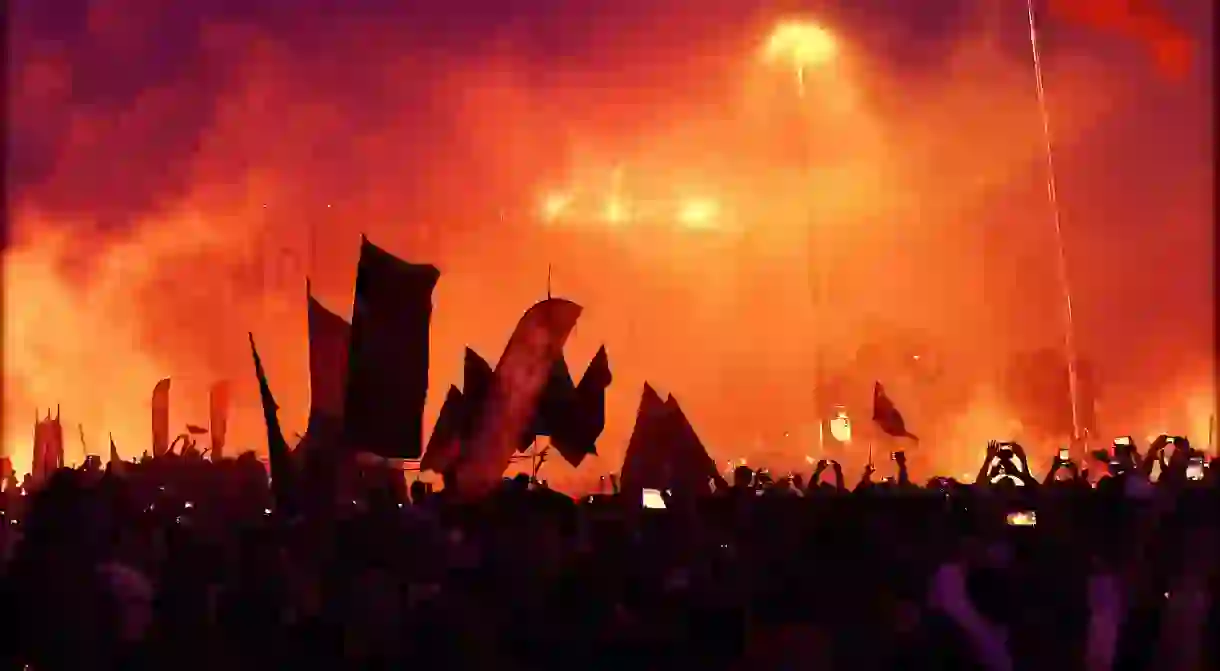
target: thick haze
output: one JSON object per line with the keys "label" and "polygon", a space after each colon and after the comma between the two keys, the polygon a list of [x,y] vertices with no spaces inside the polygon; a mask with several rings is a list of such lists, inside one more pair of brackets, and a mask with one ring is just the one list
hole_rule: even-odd
{"label": "thick haze", "polygon": [[[225,376],[238,383],[231,443],[264,449],[246,331],[255,332],[287,432],[302,431],[308,407],[304,274],[327,306],[348,315],[360,232],[407,259],[441,267],[433,327],[431,419],[460,370],[464,345],[496,359],[521,312],[545,294],[550,263],[555,292],[587,308],[566,352],[577,376],[603,341],[615,372],[598,462],[581,468],[587,478],[618,467],[644,378],[678,397],[717,458],[751,455],[760,441],[791,431],[789,457],[808,452],[810,334],[829,339],[832,359],[845,360],[877,323],[923,332],[953,377],[971,390],[956,419],[944,422],[943,470],[972,467],[976,443],[1009,428],[1012,413],[996,403],[992,382],[1012,352],[1061,343],[1062,315],[1024,3],[870,0],[804,11],[839,36],[841,59],[811,74],[803,110],[791,75],[762,64],[756,51],[772,26],[794,9],[734,1],[630,0],[610,12],[591,0],[540,2],[518,12],[465,0],[417,11],[387,0],[291,2],[293,10],[260,10],[278,3],[116,1],[39,3],[17,0],[10,80],[10,241],[5,256],[4,445],[22,471],[28,464],[33,409],[61,404],[69,436],[82,424],[90,452],[103,453],[108,431],[127,457],[147,449],[149,396],[157,378],[173,377],[171,425],[206,422],[208,385]],[[1080,351],[1099,368],[1103,423],[1136,436],[1163,429],[1205,433],[1212,400],[1211,75],[1205,58],[1180,82],[1160,77],[1141,46],[1085,28],[1050,24],[1044,32],[1044,59]],[[604,197],[617,167],[626,199],[715,198],[721,207],[717,230],[687,230],[661,214],[645,224],[544,223],[538,209],[546,193],[576,189]],[[834,324],[811,321],[808,225],[835,260],[828,273]],[[1172,7],[1184,25],[1211,26],[1210,2],[1182,0]],[[1210,51],[1211,35],[1199,35],[1199,53]],[[553,479],[573,477],[555,464]]]}

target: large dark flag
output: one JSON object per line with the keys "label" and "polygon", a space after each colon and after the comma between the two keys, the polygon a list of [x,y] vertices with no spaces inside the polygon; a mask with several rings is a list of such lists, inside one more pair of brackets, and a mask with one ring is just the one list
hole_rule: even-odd
{"label": "large dark flag", "polygon": [[310,409],[307,433],[314,438],[321,436],[323,440],[336,438],[342,425],[348,370],[348,358],[352,327],[346,320],[326,308],[314,298],[307,283],[310,389]]}
{"label": "large dark flag", "polygon": [[291,514],[295,511],[295,502],[291,499],[294,494],[292,465],[289,459],[289,450],[278,421],[278,406],[272,394],[252,333],[249,337],[256,374],[259,383],[260,395],[268,438],[268,451],[270,466],[272,490],[278,510]]}
{"label": "large dark flag", "polygon": [[159,381],[154,388],[151,403],[152,446],[154,458],[164,456],[169,450],[170,445],[169,430],[169,395],[171,380],[167,378]]}
{"label": "large dark flag", "polygon": [[493,386],[494,371],[489,363],[468,346],[464,353],[463,375],[462,434],[463,438],[469,438],[473,436]]}
{"label": "large dark flag", "polygon": [[906,429],[905,422],[902,416],[891,399],[887,396],[881,383],[875,381],[873,405],[873,420],[886,434],[896,437],[903,437],[918,441],[917,437]]}
{"label": "large dark flag", "polygon": [[495,370],[493,384],[474,435],[460,462],[457,483],[461,491],[469,496],[478,496],[489,492],[497,486],[504,471],[517,449],[521,436],[528,430],[554,363],[562,354],[563,347],[583,310],[578,304],[561,299],[548,299],[531,307],[520,320]]}
{"label": "large dark flag", "polygon": [[587,455],[596,455],[596,443],[605,427],[605,392],[612,380],[607,354],[604,346],[598,350],[575,389],[572,406],[558,424],[558,429],[551,437],[552,444],[565,460],[574,467],[578,466]]}
{"label": "large dark flag", "polygon": [[565,359],[562,352],[552,365],[550,374],[539,399],[537,407],[529,427],[522,437],[518,450],[523,452],[530,447],[538,436],[553,437],[563,432],[563,425],[571,416],[575,402],[575,387]]}
{"label": "large dark flag", "polygon": [[620,475],[622,490],[628,496],[638,496],[643,488],[665,489],[669,483],[667,445],[667,428],[665,419],[668,413],[665,403],[651,386],[645,382],[633,428],[624,457]]}
{"label": "large dark flag", "polygon": [[432,310],[432,294],[441,273],[434,266],[408,263],[363,239],[357,274],[348,360],[348,373],[343,410],[343,433],[345,442],[353,448],[388,458],[416,459],[421,456],[423,445],[423,416],[428,384],[430,322]]}
{"label": "large dark flag", "polygon": [[671,395],[665,400],[667,434],[671,466],[671,486],[673,490],[695,495],[708,493],[709,480],[715,480],[718,486],[726,486],[716,467],[715,461],[709,456],[704,445],[676,399]]}
{"label": "large dark flag", "polygon": [[457,463],[463,438],[462,434],[464,413],[464,394],[455,386],[451,385],[437,419],[420,464],[420,469],[443,473]]}

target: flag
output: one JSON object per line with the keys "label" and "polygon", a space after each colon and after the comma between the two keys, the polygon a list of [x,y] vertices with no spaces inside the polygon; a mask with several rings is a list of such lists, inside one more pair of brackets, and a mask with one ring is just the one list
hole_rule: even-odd
{"label": "flag", "polygon": [[578,466],[587,455],[596,455],[596,442],[605,427],[605,391],[612,379],[606,351],[604,345],[598,351],[589,365],[576,388],[572,405],[559,425],[559,429],[551,438],[551,442],[565,460],[574,467]]}
{"label": "flag", "polygon": [[113,438],[113,434],[109,434],[109,460],[108,465],[113,469],[121,467],[122,461]]}
{"label": "flag", "polygon": [[228,418],[231,402],[231,384],[227,381],[222,380],[214,383],[209,392],[209,404],[211,447],[211,458],[218,461],[224,457],[224,449],[226,442]]}
{"label": "flag", "polygon": [[1049,0],[1049,15],[1059,20],[1089,27],[1137,42],[1151,54],[1162,73],[1175,79],[1187,73],[1192,64],[1194,48],[1190,37],[1159,0]]}
{"label": "flag", "polygon": [[258,380],[262,405],[268,438],[268,452],[270,464],[272,491],[278,509],[290,514],[295,511],[295,503],[291,498],[294,492],[292,488],[292,474],[287,443],[283,437],[277,414],[278,408],[269,386],[253,337],[252,332],[249,337],[256,374]]}
{"label": "flag", "polygon": [[692,494],[707,494],[709,480],[716,480],[719,486],[727,485],[720,475],[713,459],[708,455],[705,447],[676,399],[671,395],[665,400],[666,416],[666,437],[669,443],[671,489]]}
{"label": "flag", "polygon": [[40,486],[46,482],[54,472],[64,466],[64,451],[62,425],[60,423],[59,411],[57,407],[56,417],[52,418],[48,409],[45,419],[38,420],[36,412],[35,439],[31,469],[32,480],[36,486]]}
{"label": "flag", "polygon": [[310,410],[307,434],[325,440],[336,438],[342,423],[348,371],[348,354],[351,336],[351,325],[340,316],[328,310],[311,295],[307,282],[310,389]]}
{"label": "flag", "polygon": [[464,451],[459,467],[457,485],[466,494],[475,496],[487,493],[496,486],[517,448],[518,442],[533,417],[555,360],[561,356],[563,347],[582,310],[578,304],[560,299],[547,299],[531,307],[520,320],[495,369],[492,387],[468,450]]}
{"label": "flag", "polygon": [[561,426],[566,422],[572,412],[575,399],[575,387],[562,352],[552,365],[550,374],[540,396],[533,418],[522,438],[519,451],[526,451],[538,436],[552,437],[562,432]]}
{"label": "flag", "polygon": [[446,396],[420,463],[420,469],[443,473],[458,460],[462,438],[463,404],[464,400],[462,392],[455,386],[451,385]]}
{"label": "flag", "polygon": [[433,266],[407,263],[363,239],[357,274],[348,357],[348,373],[343,414],[343,439],[354,448],[388,458],[419,459],[423,446],[423,416],[428,384],[430,322],[432,310],[432,294],[441,273]]}
{"label": "flag", "polygon": [[907,431],[904,419],[892,401],[886,394],[881,383],[876,382],[874,387],[873,418],[874,422],[887,434],[896,437],[905,437],[917,441],[917,437]]}
{"label": "flag", "polygon": [[208,433],[208,429],[197,425],[187,424],[186,427],[187,433],[191,435],[202,435]]}
{"label": "flag", "polygon": [[39,414],[40,411],[36,409],[30,473],[32,483],[37,486],[44,475],[44,457],[47,446],[44,436],[46,429],[42,419]]}
{"label": "flag", "polygon": [[164,456],[169,450],[170,439],[169,434],[169,394],[171,381],[169,377],[159,381],[154,388],[151,401],[152,413],[152,444],[154,457]]}
{"label": "flag", "polygon": [[461,418],[461,434],[465,440],[472,437],[481,417],[494,380],[494,371],[485,359],[470,348],[466,348],[463,367],[463,398]]}
{"label": "flag", "polygon": [[621,491],[638,498],[640,491],[645,488],[665,489],[669,481],[667,470],[666,437],[667,430],[665,420],[668,411],[664,402],[650,385],[645,383],[632,432],[629,440],[621,470]]}

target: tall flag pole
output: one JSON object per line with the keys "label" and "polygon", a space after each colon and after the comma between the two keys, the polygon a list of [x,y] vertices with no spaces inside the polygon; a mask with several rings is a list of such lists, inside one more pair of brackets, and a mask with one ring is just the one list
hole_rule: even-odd
{"label": "tall flag pole", "polygon": [[1062,226],[1062,218],[1058,200],[1056,173],[1054,161],[1054,145],[1044,81],[1034,6],[1034,0],[1026,0],[1030,42],[1035,81],[1036,98],[1042,125],[1047,175],[1047,191],[1051,212],[1057,255],[1058,278],[1062,294],[1064,317],[1064,347],[1068,365],[1069,392],[1072,415],[1073,441],[1079,441],[1082,435],[1079,402],[1078,353],[1076,347],[1072,296]]}

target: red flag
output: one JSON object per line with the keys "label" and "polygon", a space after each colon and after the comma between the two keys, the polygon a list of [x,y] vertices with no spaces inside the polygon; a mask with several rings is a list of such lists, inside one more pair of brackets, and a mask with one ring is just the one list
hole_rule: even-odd
{"label": "red flag", "polygon": [[332,432],[341,426],[344,406],[348,371],[348,353],[351,335],[351,325],[340,316],[328,310],[310,294],[307,284],[310,382],[311,404],[307,433],[334,436]]}
{"label": "red flag", "polygon": [[666,489],[670,481],[667,449],[668,433],[666,421],[668,413],[665,403],[651,386],[645,383],[638,408],[633,431],[629,439],[621,471],[621,489],[629,496],[638,497],[640,490],[645,488]]}
{"label": "red flag", "polygon": [[874,400],[873,421],[886,433],[895,437],[905,437],[917,441],[917,437],[907,431],[904,419],[892,401],[886,394],[881,383],[876,382],[874,389]]}
{"label": "red flag", "polygon": [[170,439],[169,434],[169,395],[171,380],[167,378],[158,382],[153,391],[151,404],[152,410],[152,435],[153,457],[163,457],[169,450]]}
{"label": "red flag", "polygon": [[226,443],[228,418],[231,402],[231,384],[227,381],[217,381],[211,388],[209,394],[211,453],[212,459],[217,460],[224,458],[224,448]]}
{"label": "red flag", "polygon": [[451,385],[437,419],[420,464],[420,469],[443,473],[458,461],[462,439],[463,405],[464,400],[462,392],[455,386]]}
{"label": "red flag", "polygon": [[457,486],[468,495],[479,495],[491,491],[498,483],[535,411],[555,360],[561,356],[563,347],[582,310],[578,304],[561,299],[548,299],[533,306],[520,320],[495,370],[492,389],[474,436],[459,465]]}
{"label": "red flag", "polygon": [[423,416],[428,384],[430,322],[432,310],[432,294],[441,273],[434,266],[407,263],[363,239],[357,274],[348,359],[348,372],[343,415],[343,440],[353,447],[387,458],[419,459],[423,446]]}
{"label": "red flag", "polygon": [[1190,69],[1194,48],[1191,38],[1174,20],[1163,4],[1157,0],[1049,0],[1049,9],[1052,16],[1061,20],[1087,26],[1138,42],[1149,51],[1164,74],[1175,78],[1183,75]]}

